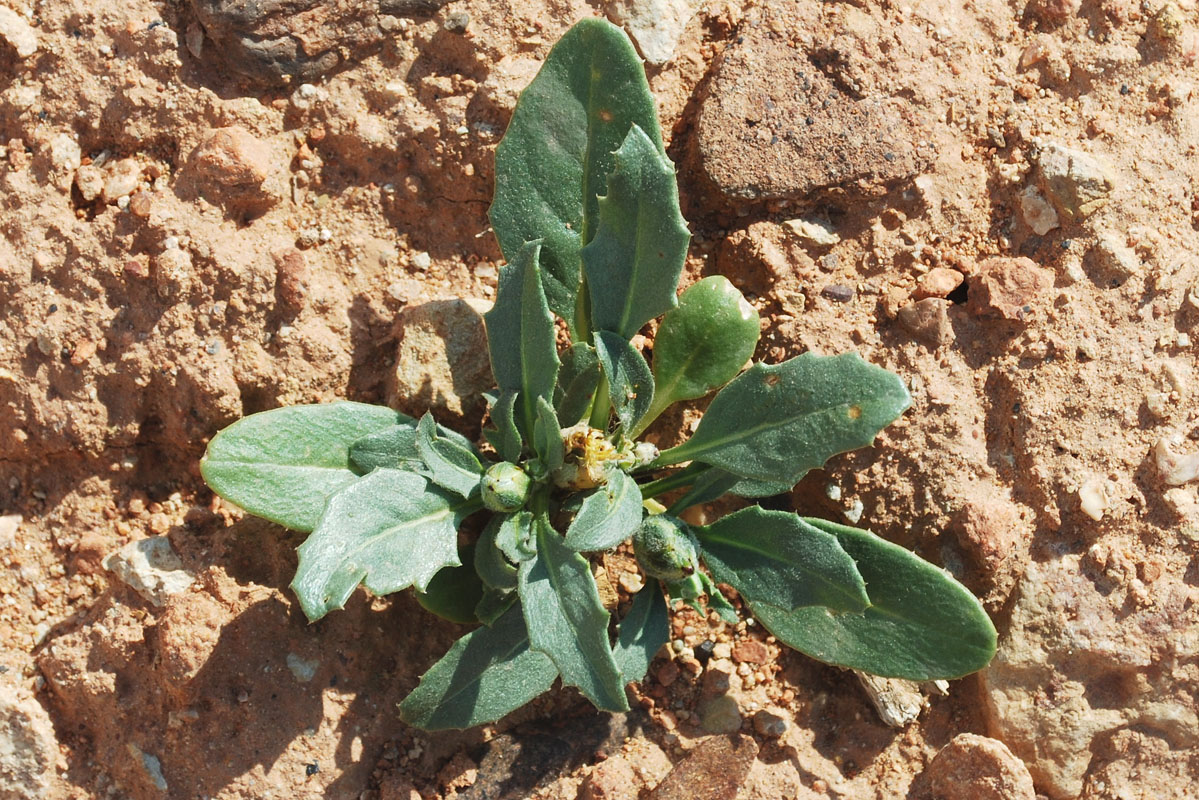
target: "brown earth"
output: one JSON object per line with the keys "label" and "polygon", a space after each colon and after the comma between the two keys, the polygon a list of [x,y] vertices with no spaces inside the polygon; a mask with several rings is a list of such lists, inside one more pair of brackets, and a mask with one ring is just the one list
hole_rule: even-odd
{"label": "brown earth", "polygon": [[[837,458],[797,487],[789,503],[809,513],[856,521],[944,566],[982,596],[1002,635],[992,667],[926,699],[901,686],[890,702],[924,712],[900,728],[885,726],[854,676],[785,650],[752,624],[731,628],[685,611],[626,717],[597,716],[573,691],[556,690],[498,724],[462,733],[426,734],[401,725],[393,707],[461,630],[423,615],[410,597],[354,598],[347,610],[308,626],[287,588],[299,538],[215,501],[196,471],[207,439],[240,415],[281,405],[341,399],[428,405],[445,420],[478,425],[478,376],[446,378],[444,365],[478,353],[478,341],[446,335],[438,300],[493,297],[500,256],[487,224],[493,152],[519,90],[572,21],[607,10],[603,0],[303,1],[0,0],[0,559],[0,797],[261,798],[933,798],[1187,798],[1199,796],[1199,501],[1196,482],[1199,229],[1199,15],[1194,0],[1002,0],[852,3],[655,0],[644,15],[686,22],[643,49],[694,235],[687,277],[726,273],[764,314],[761,359],[852,350],[899,373],[911,385],[915,406],[870,449]],[[140,568],[125,544],[149,541],[166,582],[132,589]],[[635,586],[635,564],[619,552],[606,567],[616,586]],[[666,442],[695,420],[669,414],[654,430]]]}

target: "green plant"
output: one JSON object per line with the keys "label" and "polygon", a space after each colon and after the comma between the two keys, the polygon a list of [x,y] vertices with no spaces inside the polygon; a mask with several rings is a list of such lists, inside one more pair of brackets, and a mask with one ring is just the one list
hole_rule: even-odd
{"label": "green plant", "polygon": [[[830,663],[915,680],[958,677],[983,667],[995,651],[995,630],[976,600],[943,571],[866,531],[750,505],[707,526],[687,526],[678,514],[728,493],[751,498],[783,492],[835,454],[863,446],[911,404],[898,377],[853,355],[804,355],[776,365],[746,364],[759,340],[759,315],[726,278],[707,277],[675,296],[689,240],[642,66],[625,35],[604,21],[586,20],[567,32],[521,97],[497,154],[492,222],[508,264],[500,273],[496,302],[486,318],[496,388],[484,450],[426,415],[418,421],[386,408],[352,403],[284,408],[247,417],[215,436],[202,463],[203,476],[217,493],[254,514],[310,535],[301,547],[293,589],[311,621],[341,606],[360,583],[378,595],[413,587],[423,606],[454,621],[484,623],[458,640],[399,707],[407,722],[429,729],[468,727],[496,719],[547,690],[558,677],[605,710],[627,710],[625,684],[641,679],[669,634],[667,596],[736,621],[736,611],[716,584],[732,586],[757,619],[787,645]],[[614,548],[630,538],[647,580],[613,637],[586,554]],[[716,392],[692,436],[664,452],[636,439],[668,406]],[[651,367],[631,339],[646,323],[659,317]],[[477,542],[460,548],[458,528],[473,514],[487,515]],[[560,350],[555,316],[565,322],[571,343]],[[653,498],[672,496],[668,509]]]}

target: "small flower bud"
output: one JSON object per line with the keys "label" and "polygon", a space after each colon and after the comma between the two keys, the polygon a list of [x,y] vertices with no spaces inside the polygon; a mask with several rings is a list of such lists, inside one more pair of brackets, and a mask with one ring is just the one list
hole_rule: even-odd
{"label": "small flower bud", "polygon": [[481,496],[484,506],[490,510],[498,512],[513,512],[522,508],[528,496],[531,483],[529,476],[517,465],[507,462],[503,462],[491,466],[484,475],[481,484]]}
{"label": "small flower bud", "polygon": [[647,575],[669,582],[679,581],[695,574],[698,568],[698,544],[684,523],[676,518],[663,515],[653,515],[646,518],[633,536],[634,552],[639,565]]}

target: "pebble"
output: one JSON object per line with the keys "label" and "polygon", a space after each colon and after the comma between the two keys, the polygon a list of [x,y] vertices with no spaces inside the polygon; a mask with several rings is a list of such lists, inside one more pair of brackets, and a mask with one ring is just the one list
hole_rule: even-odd
{"label": "pebble", "polygon": [[59,747],[54,734],[54,728],[46,712],[39,702],[25,691],[7,682],[0,684],[0,797],[36,800],[47,796],[54,767],[59,758]]}
{"label": "pebble", "polygon": [[676,662],[672,660],[666,660],[655,672],[655,676],[659,684],[665,687],[672,685],[679,677],[680,671]]}
{"label": "pebble", "polygon": [[103,566],[128,585],[149,602],[158,607],[164,607],[170,595],[177,594],[187,590],[194,581],[194,576],[185,569],[166,536],[155,536],[131,542],[104,559]]}
{"label": "pebble", "polygon": [[432,261],[430,254],[425,251],[420,251],[413,254],[411,258],[411,264],[417,271],[426,271],[431,267]]}
{"label": "pebble", "polygon": [[770,653],[766,645],[756,639],[739,639],[732,647],[732,660],[739,664],[743,663],[764,664],[768,662]]}
{"label": "pebble", "polygon": [[76,138],[69,134],[61,133],[51,139],[49,147],[51,162],[55,169],[66,172],[76,170],[81,166],[82,154],[80,146]]}
{"label": "pebble", "polygon": [[1057,212],[1036,187],[1030,185],[1024,189],[1019,198],[1022,218],[1032,231],[1040,237],[1061,226]]}
{"label": "pebble", "polygon": [[274,254],[276,272],[275,295],[279,308],[294,318],[305,306],[307,293],[308,271],[303,253],[295,249],[288,249]]}
{"label": "pebble", "polygon": [[644,581],[640,573],[626,571],[621,574],[618,582],[621,588],[628,594],[635,594],[641,590],[644,586]]}
{"label": "pebble", "polygon": [[975,316],[986,318],[999,318],[1016,321],[1024,321],[1033,308],[1046,300],[1045,296],[1053,286],[1053,273],[1024,257],[1012,258],[996,257],[985,260],[979,264],[976,273],[971,277],[967,309]]}
{"label": "pebble", "polygon": [[1126,238],[1112,231],[1105,231],[1099,234],[1098,240],[1091,252],[1096,266],[1105,278],[1114,280],[1121,283],[1141,273],[1141,260],[1135,251],[1127,245]]}
{"label": "pebble", "polygon": [[445,31],[454,33],[463,34],[467,31],[470,21],[470,14],[462,10],[449,13],[446,17],[442,26]]}
{"label": "pebble", "polygon": [[1107,509],[1109,501],[1105,483],[1102,479],[1092,477],[1085,481],[1078,490],[1080,508],[1087,516],[1096,521],[1101,521]]}
{"label": "pebble", "polygon": [[897,316],[900,325],[917,339],[934,348],[954,342],[955,333],[948,315],[952,302],[938,297],[927,297],[917,302],[906,305],[899,310]]}
{"label": "pebble", "polygon": [[452,415],[463,416],[482,406],[482,392],[494,386],[488,352],[486,333],[482,316],[492,305],[486,300],[467,298],[435,301],[403,308],[397,323],[398,337],[395,364],[388,380],[388,405],[414,413],[422,413],[429,408],[442,410]]}
{"label": "pebble", "polygon": [[622,756],[618,755],[607,759],[595,765],[580,787],[576,800],[638,800],[640,782],[632,764]]}
{"label": "pebble", "polygon": [[1178,454],[1173,451],[1171,442],[1166,439],[1160,439],[1153,448],[1153,454],[1157,468],[1164,482],[1171,486],[1180,486],[1199,478],[1199,452],[1184,454]]}
{"label": "pebble", "polygon": [[1051,142],[1041,148],[1038,160],[1038,186],[1045,196],[1053,205],[1061,217],[1067,221],[1077,221],[1089,216],[1108,202],[1109,197],[1116,187],[1115,174],[1108,165],[1098,158],[1087,153]]}
{"label": "pebble", "polygon": [[834,301],[844,303],[849,302],[855,297],[855,291],[853,287],[841,284],[833,284],[825,287],[821,292],[822,296]]}
{"label": "pebble", "polygon": [[841,242],[841,237],[832,228],[830,224],[821,220],[798,218],[784,221],[782,226],[804,242],[812,245],[823,246],[831,246]]}
{"label": "pebble", "polygon": [[1001,741],[969,733],[964,733],[957,736],[940,750],[923,774],[933,795],[944,800],[1034,800],[1036,796],[1032,779],[1026,766]]}
{"label": "pebble", "polygon": [[103,188],[101,194],[101,201],[109,204],[117,202],[119,198],[126,197],[131,194],[137,188],[141,178],[141,167],[135,159],[129,158],[120,160],[111,164],[106,167]]}
{"label": "pebble", "polygon": [[104,187],[104,179],[103,172],[98,168],[92,165],[82,165],[75,171],[75,185],[84,202],[90,203],[99,197]]}
{"label": "pebble", "polygon": [[964,282],[964,276],[958,270],[942,267],[936,267],[921,277],[912,296],[917,301],[927,298],[945,298]]}
{"label": "pebble", "polygon": [[23,18],[10,8],[0,5],[0,37],[7,41],[14,50],[19,58],[24,59],[34,54],[38,49],[38,41],[35,29]]}
{"label": "pebble", "polygon": [[626,30],[635,43],[642,56],[651,64],[660,65],[667,63],[673,58],[679,41],[688,23],[702,4],[699,0],[605,0],[604,10],[609,19]]}
{"label": "pebble", "polygon": [[286,657],[286,663],[289,669],[298,682],[305,683],[311,681],[320,665],[320,659],[305,659],[294,653],[289,653]]}
{"label": "pebble", "polygon": [[701,741],[689,754],[676,764],[661,782],[645,796],[645,800],[734,800],[754,763],[758,753],[758,746],[750,736],[735,733],[729,736],[712,736]]}
{"label": "pebble", "polygon": [[780,738],[786,733],[788,726],[787,720],[781,711],[766,709],[762,709],[755,714],[753,720],[754,728],[760,735],[771,738]]}
{"label": "pebble", "polygon": [[707,699],[701,702],[697,710],[700,718],[700,725],[706,732],[714,734],[725,734],[737,731],[742,727],[742,716],[736,700],[732,695],[722,694]]}

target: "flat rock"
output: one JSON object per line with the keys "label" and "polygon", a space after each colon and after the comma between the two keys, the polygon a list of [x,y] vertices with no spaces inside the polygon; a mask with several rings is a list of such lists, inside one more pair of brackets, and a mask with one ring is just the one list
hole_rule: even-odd
{"label": "flat rock", "polygon": [[771,35],[771,25],[795,24],[782,20],[743,25],[738,38],[720,56],[698,115],[698,157],[703,170],[723,195],[736,200],[799,200],[823,196],[877,196],[914,177],[927,166],[929,154],[915,146],[922,138],[905,117],[905,102],[891,97],[858,97],[843,90],[820,69],[812,55],[788,43],[786,36]]}
{"label": "flat rock", "polygon": [[941,800],[1035,800],[1035,793],[1031,776],[1023,763],[1000,741],[969,733],[964,733],[957,736],[938,753],[923,774],[933,795]]}
{"label": "flat rock", "polygon": [[1042,147],[1038,161],[1037,181],[1041,190],[1065,221],[1076,221],[1089,216],[1108,202],[1109,196],[1116,186],[1116,177],[1110,166],[1093,155],[1052,142]]}
{"label": "flat rock", "polygon": [[967,308],[973,315],[986,318],[998,318],[1015,321],[1024,321],[1036,306],[1043,304],[1049,291],[1053,286],[1053,273],[1024,257],[1014,258],[996,257],[987,259],[980,263],[976,273],[971,277]]}
{"label": "flat rock", "polygon": [[50,777],[59,756],[58,747],[52,724],[46,712],[37,701],[26,693],[10,685],[0,683],[0,798],[32,800],[46,796]]}
{"label": "flat rock", "polygon": [[898,320],[901,326],[917,339],[931,347],[935,348],[954,342],[955,334],[948,313],[952,301],[937,297],[928,297],[902,307],[898,312]]}
{"label": "flat rock", "polygon": [[103,563],[105,567],[144,598],[157,607],[165,607],[170,596],[186,591],[194,581],[193,574],[184,569],[183,563],[173,549],[167,536],[155,536],[131,542],[107,557]]}
{"label": "flat rock", "polygon": [[1174,749],[1199,753],[1199,720],[1188,674],[1199,660],[1199,611],[1190,599],[1190,588],[1175,576],[1161,575],[1149,591],[1135,577],[1136,569],[1127,556],[1096,550],[1085,558],[1071,553],[1047,563],[1029,563],[1013,604],[1008,631],[991,665],[981,673],[990,735],[1004,742],[1027,766],[1039,790],[1055,800],[1078,797],[1093,758],[1093,747],[1127,725],[1165,740]]}
{"label": "flat rock", "polygon": [[715,736],[705,739],[672,769],[657,787],[648,793],[646,800],[734,800],[758,753],[758,747],[752,737],[739,734],[731,734],[726,736]]}
{"label": "flat rock", "polygon": [[663,65],[672,59],[680,39],[687,25],[702,4],[702,0],[608,0],[604,7],[606,15],[616,24],[624,28],[636,44],[637,48],[646,61],[654,65]]}
{"label": "flat rock", "polygon": [[467,416],[481,407],[481,393],[494,385],[488,352],[488,344],[483,315],[492,306],[489,301],[477,299],[446,299],[404,308],[397,322],[398,341],[395,367],[388,385],[388,404],[395,408],[417,415],[428,409],[438,409],[459,417]]}
{"label": "flat rock", "polygon": [[340,67],[351,53],[356,60],[365,57],[385,39],[387,26],[382,18],[429,15],[449,0],[345,0],[336,3],[325,0],[192,0],[193,9],[206,34],[217,47],[196,49],[203,53],[219,51],[228,65],[251,82],[262,85],[280,85],[296,79],[312,81]]}

